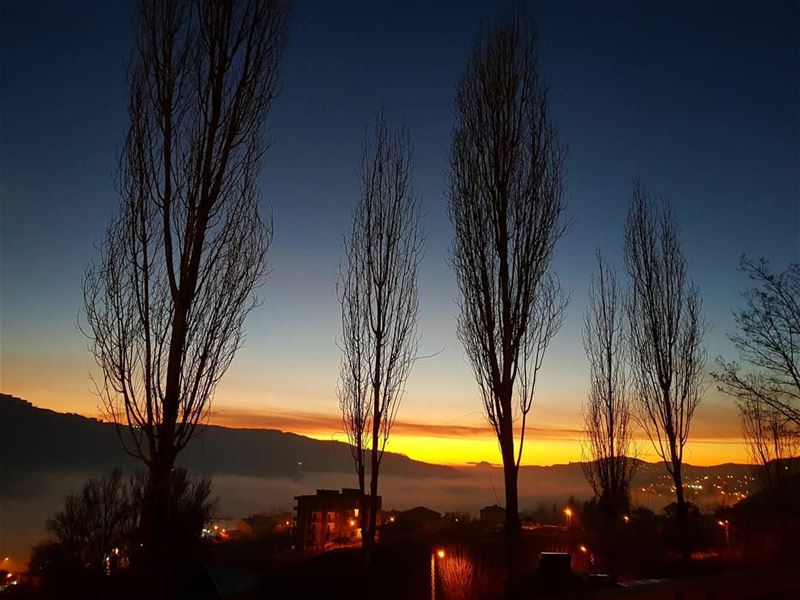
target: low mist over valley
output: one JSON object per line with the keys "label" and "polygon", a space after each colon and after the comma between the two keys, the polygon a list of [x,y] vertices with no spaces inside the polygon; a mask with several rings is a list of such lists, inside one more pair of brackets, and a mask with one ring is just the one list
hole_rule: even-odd
{"label": "low mist over valley", "polygon": [[[114,425],[74,414],[65,414],[39,408],[27,401],[4,394],[0,396],[0,421],[4,425],[0,442],[0,468],[4,474],[0,483],[1,533],[11,553],[27,555],[32,545],[45,536],[45,519],[58,509],[67,493],[78,489],[88,477],[104,474],[119,466],[128,474],[140,467],[120,447]],[[181,456],[180,464],[195,474],[211,476],[219,503],[220,517],[236,520],[258,511],[279,512],[291,510],[297,495],[313,493],[315,489],[352,487],[356,484],[349,448],[342,442],[316,440],[295,434],[266,429],[235,429],[208,425],[201,436],[193,440]],[[459,467],[429,464],[388,452],[384,459],[385,478],[382,489],[384,508],[406,509],[422,504],[440,512],[461,511],[475,513],[484,506],[503,503],[503,469],[483,462]],[[579,463],[547,466],[523,466],[520,472],[520,504],[523,511],[542,503],[562,502],[571,496],[586,500],[592,495]],[[661,465],[641,463],[633,489],[635,502],[657,510],[670,502],[671,493]],[[740,482],[751,473],[751,465],[730,464],[712,467],[687,467],[687,478],[692,481],[708,478]],[[726,501],[724,497],[704,495],[698,503],[710,506]]]}

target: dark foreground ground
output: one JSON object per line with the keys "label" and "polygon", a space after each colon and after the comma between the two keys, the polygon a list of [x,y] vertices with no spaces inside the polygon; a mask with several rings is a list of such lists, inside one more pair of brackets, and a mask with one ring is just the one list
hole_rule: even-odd
{"label": "dark foreground ground", "polygon": [[604,600],[774,600],[800,600],[800,565],[779,567],[764,567],[753,569],[745,569],[654,583],[643,583],[624,588],[597,592],[591,595],[591,599]]}

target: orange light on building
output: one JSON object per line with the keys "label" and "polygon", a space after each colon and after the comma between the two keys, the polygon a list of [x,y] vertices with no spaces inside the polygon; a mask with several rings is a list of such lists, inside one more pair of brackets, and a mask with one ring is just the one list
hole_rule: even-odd
{"label": "orange light on building", "polygon": [[351,527],[355,526],[355,520],[350,518],[349,523]]}

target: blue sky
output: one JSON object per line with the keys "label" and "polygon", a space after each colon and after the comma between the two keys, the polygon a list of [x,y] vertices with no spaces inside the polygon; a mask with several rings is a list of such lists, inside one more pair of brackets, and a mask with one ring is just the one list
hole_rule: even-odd
{"label": "blue sky", "polygon": [[[534,2],[541,40],[540,59],[561,139],[569,146],[567,190],[572,227],[559,246],[554,268],[572,294],[567,321],[546,360],[535,417],[544,428],[577,427],[587,377],[579,333],[596,245],[621,267],[622,230],[632,179],[640,176],[652,192],[670,199],[679,220],[691,274],[703,293],[709,360],[731,350],[725,338],[745,280],[736,270],[740,254],[769,258],[778,269],[800,258],[800,32],[796,2],[575,2]],[[277,414],[336,415],[338,306],[333,286],[344,232],[358,191],[356,173],[363,131],[383,104],[391,121],[409,125],[415,148],[415,183],[426,211],[427,247],[420,275],[422,352],[435,355],[416,364],[399,418],[408,422],[481,424],[480,404],[472,375],[455,334],[455,282],[446,260],[451,237],[444,196],[454,86],[466,63],[478,26],[503,8],[500,2],[308,2],[298,1],[283,67],[283,90],[268,119],[273,142],[263,170],[263,208],[273,214],[275,233],[264,303],[247,321],[247,341],[220,387],[214,404],[221,421],[277,423]],[[125,63],[130,50],[132,5],[122,2],[33,2],[0,3],[0,305],[2,389],[49,407],[95,414],[97,404],[87,375],[94,369],[75,323],[80,311],[82,275],[118,203],[113,186],[117,152],[126,127]],[[735,411],[712,388],[697,415],[697,435],[720,439],[737,435]],[[543,462],[534,443],[526,461]]]}

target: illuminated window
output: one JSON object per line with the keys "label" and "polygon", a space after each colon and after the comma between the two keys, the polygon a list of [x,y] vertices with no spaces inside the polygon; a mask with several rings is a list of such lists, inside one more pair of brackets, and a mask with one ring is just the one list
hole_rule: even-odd
{"label": "illuminated window", "polygon": [[354,515],[355,517],[359,517],[359,508],[355,508],[354,511]]}

